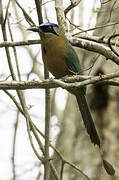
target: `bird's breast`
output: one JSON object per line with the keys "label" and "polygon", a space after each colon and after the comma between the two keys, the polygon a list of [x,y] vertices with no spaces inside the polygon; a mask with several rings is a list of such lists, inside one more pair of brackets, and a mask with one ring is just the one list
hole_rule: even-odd
{"label": "bird's breast", "polygon": [[56,78],[60,78],[66,75],[69,75],[70,74],[65,60],[66,56],[66,43],[63,39],[57,38],[56,39],[50,38],[50,39],[44,42],[43,45],[43,58],[44,62],[46,65],[48,69]]}

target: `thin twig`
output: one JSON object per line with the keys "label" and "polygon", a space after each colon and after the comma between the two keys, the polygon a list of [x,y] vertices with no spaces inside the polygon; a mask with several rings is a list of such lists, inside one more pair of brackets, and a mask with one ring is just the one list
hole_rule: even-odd
{"label": "thin twig", "polygon": [[34,25],[35,27],[35,24],[33,20],[32,19],[24,9],[18,2],[19,1],[15,0],[16,3],[20,9],[21,9],[26,20],[29,24],[29,25],[33,26]]}
{"label": "thin twig", "polygon": [[[17,92],[22,108],[21,110],[21,108],[14,97],[8,92],[6,90],[7,95],[8,93],[10,97],[13,101],[14,100],[15,103],[19,109],[21,113],[25,116],[27,125],[28,134],[30,142],[31,145],[34,152],[38,158],[43,164],[44,162],[44,160],[39,154],[35,148],[32,140],[31,131],[30,133],[31,129],[30,130],[32,123],[32,122],[30,117],[28,111],[25,100],[23,93],[21,91],[17,90]],[[15,81],[16,79],[14,71],[12,66],[11,59],[8,47],[5,47],[7,57],[9,65],[10,71],[12,75],[12,79]],[[3,11],[0,15],[1,15],[0,18],[1,16],[1,21],[3,36],[4,40],[7,41],[7,37],[6,32],[5,25],[3,25],[4,20],[3,19]],[[54,172],[53,172],[57,180],[59,180],[58,175],[57,176],[56,171],[52,163],[51,162],[51,167]],[[2,5],[0,0],[0,6],[2,10]]]}
{"label": "thin twig", "polygon": [[[19,81],[21,81],[21,77],[19,67],[18,59],[17,54],[16,47],[12,47],[13,49],[14,54],[15,58],[15,59],[17,70]],[[12,43],[14,41],[13,38],[12,32],[10,24],[9,17],[8,18],[8,27],[11,39]]]}
{"label": "thin twig", "polygon": [[[58,155],[59,156],[64,164],[67,164],[69,165],[78,171],[81,175],[84,176],[87,180],[92,180],[78,168],[80,168],[73,164],[74,164],[68,161],[63,157],[63,155],[60,153],[60,151],[50,143],[50,146]],[[34,126],[40,135],[45,138],[44,134],[35,125]],[[61,176],[64,167],[63,166],[60,174],[60,179],[62,175]],[[64,165],[63,165],[64,166]]]}
{"label": "thin twig", "polygon": [[19,111],[17,110],[16,120],[14,124],[14,130],[13,141],[12,154],[12,168],[13,176],[13,180],[16,180],[16,171],[15,160],[16,146],[16,138],[18,126],[19,118]]}
{"label": "thin twig", "polygon": [[65,17],[67,13],[72,9],[78,5],[81,1],[82,0],[78,0],[74,2],[70,2],[72,3],[64,10]]}
{"label": "thin twig", "polygon": [[[45,166],[46,170],[45,168],[44,180],[48,180],[46,179],[49,178],[50,173],[50,169],[49,168],[50,164],[49,151],[49,145],[50,131],[50,111],[51,113],[50,104],[50,92],[47,88],[45,91]],[[47,174],[48,172],[49,174]]]}
{"label": "thin twig", "polygon": [[25,114],[24,113],[20,105],[16,100],[14,96],[6,90],[3,90],[10,98],[15,104],[17,108],[18,108],[21,113],[21,114]]}
{"label": "thin twig", "polygon": [[[30,126],[29,121],[31,121],[27,108],[24,96],[22,92],[18,90],[17,89],[17,94],[19,98],[24,114],[26,119],[27,126],[29,139],[33,150],[36,155],[39,159],[39,160],[43,161],[43,160],[39,155],[36,150],[34,146],[30,132]],[[11,62],[11,58],[10,53],[8,47],[5,47],[6,54],[7,58],[10,71],[11,75],[13,80],[16,80],[16,78],[13,67]],[[3,15],[3,10],[1,13],[2,20],[1,18],[2,22],[1,25],[3,37],[4,41],[7,41],[7,37],[5,25],[3,22],[4,22]],[[2,8],[2,3],[0,0],[0,5]]]}
{"label": "thin twig", "polygon": [[[42,131],[38,131],[40,130],[34,125],[32,121],[30,121],[30,123],[31,129],[34,135],[34,136],[36,139],[38,143],[40,148],[44,155],[44,149],[42,143],[41,143],[39,138],[36,132],[35,133],[35,129],[39,132],[40,132]],[[15,97],[11,95],[8,91],[4,90],[5,93],[10,97],[17,107],[23,116],[25,117],[25,115],[21,108],[19,103],[16,101]],[[56,179],[56,180],[60,180],[60,179],[55,168],[54,167],[53,163],[50,161],[50,163],[51,169]],[[37,156],[39,160],[41,160],[42,163],[44,163],[44,159],[40,157],[35,149],[33,144],[32,143],[33,148],[33,152],[34,150],[36,155],[37,153],[36,157]],[[42,133],[39,134],[41,135]]]}
{"label": "thin twig", "polygon": [[10,4],[10,0],[9,0],[7,5],[6,12],[3,24],[4,24],[4,27],[7,19],[9,6]]}
{"label": "thin twig", "polygon": [[63,173],[65,162],[64,163],[63,158],[61,162],[61,167],[60,176],[61,180],[63,180]]}
{"label": "thin twig", "polygon": [[[45,89],[45,154],[44,152],[45,157],[43,158],[45,158],[44,167],[44,180],[48,180],[50,176],[50,162],[49,158],[50,160],[49,155],[49,144],[50,128],[50,91],[49,89]],[[38,1],[40,0],[35,0],[35,2],[38,18],[39,23],[40,25],[43,21],[42,14],[42,10],[41,6],[42,4],[42,0]],[[46,68],[44,70],[44,75],[45,79],[49,78],[49,74]],[[41,37],[42,40],[42,34],[39,34]],[[41,44],[41,48],[43,48],[42,46]]]}
{"label": "thin twig", "polygon": [[[78,32],[73,35],[78,35],[78,34],[86,32],[93,31],[97,29],[107,28],[111,26],[113,26],[119,24],[119,22],[112,22],[114,23],[105,24],[101,25],[91,28],[85,30],[81,29],[78,25],[77,28],[78,29],[82,31],[80,32]],[[72,24],[73,24],[73,23],[72,22]],[[75,26],[76,28],[76,25]]]}
{"label": "thin twig", "polygon": [[41,40],[26,40],[26,41],[12,42],[7,42],[7,41],[0,43],[0,48],[7,47],[21,46],[29,45],[36,44],[41,44]]}

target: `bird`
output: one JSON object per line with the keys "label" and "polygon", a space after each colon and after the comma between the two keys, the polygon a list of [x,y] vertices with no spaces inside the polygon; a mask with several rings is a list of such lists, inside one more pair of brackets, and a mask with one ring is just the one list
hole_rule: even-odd
{"label": "bird", "polygon": [[[54,77],[58,79],[68,75],[69,76],[78,74],[83,75],[83,73],[79,59],[77,53],[69,42],[64,33],[58,25],[54,23],[48,22],[44,23],[43,23],[38,26],[33,26],[27,29],[31,31],[40,33],[41,39],[42,55],[44,64],[47,69]],[[103,159],[103,151],[101,146],[101,142],[94,123],[89,106],[87,102],[86,95],[86,87],[82,87],[76,91],[71,90],[67,90],[75,96],[81,113],[83,122],[88,134],[89,134],[91,141],[93,144],[98,146],[99,147],[103,166],[108,174],[108,175],[112,176],[116,173],[112,165],[107,161]]]}
{"label": "bird", "polygon": [[[57,24],[49,22],[45,22],[47,23],[43,23],[38,26],[34,26],[27,29],[28,30],[41,33],[41,34],[42,55],[44,64],[48,70],[54,77],[58,79],[68,75],[69,76],[78,74],[83,75],[83,73],[79,59],[77,54],[75,50],[61,29]],[[85,127],[90,137],[92,143],[100,148],[101,144],[99,136],[97,132],[89,106],[86,99],[86,87],[82,87],[77,91],[70,90],[68,91],[74,95],[75,95],[82,117],[84,124]]]}

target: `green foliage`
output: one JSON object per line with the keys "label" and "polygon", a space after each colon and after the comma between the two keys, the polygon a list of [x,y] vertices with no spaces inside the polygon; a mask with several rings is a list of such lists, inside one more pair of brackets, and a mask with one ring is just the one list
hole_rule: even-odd
{"label": "green foliage", "polygon": [[96,13],[101,9],[99,8],[95,8],[97,9],[93,9],[92,12],[92,13]]}

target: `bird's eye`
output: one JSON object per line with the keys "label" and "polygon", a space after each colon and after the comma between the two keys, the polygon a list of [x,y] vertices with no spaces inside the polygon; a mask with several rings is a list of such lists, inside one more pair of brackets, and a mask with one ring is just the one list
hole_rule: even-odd
{"label": "bird's eye", "polygon": [[52,26],[48,26],[48,30],[52,30]]}

